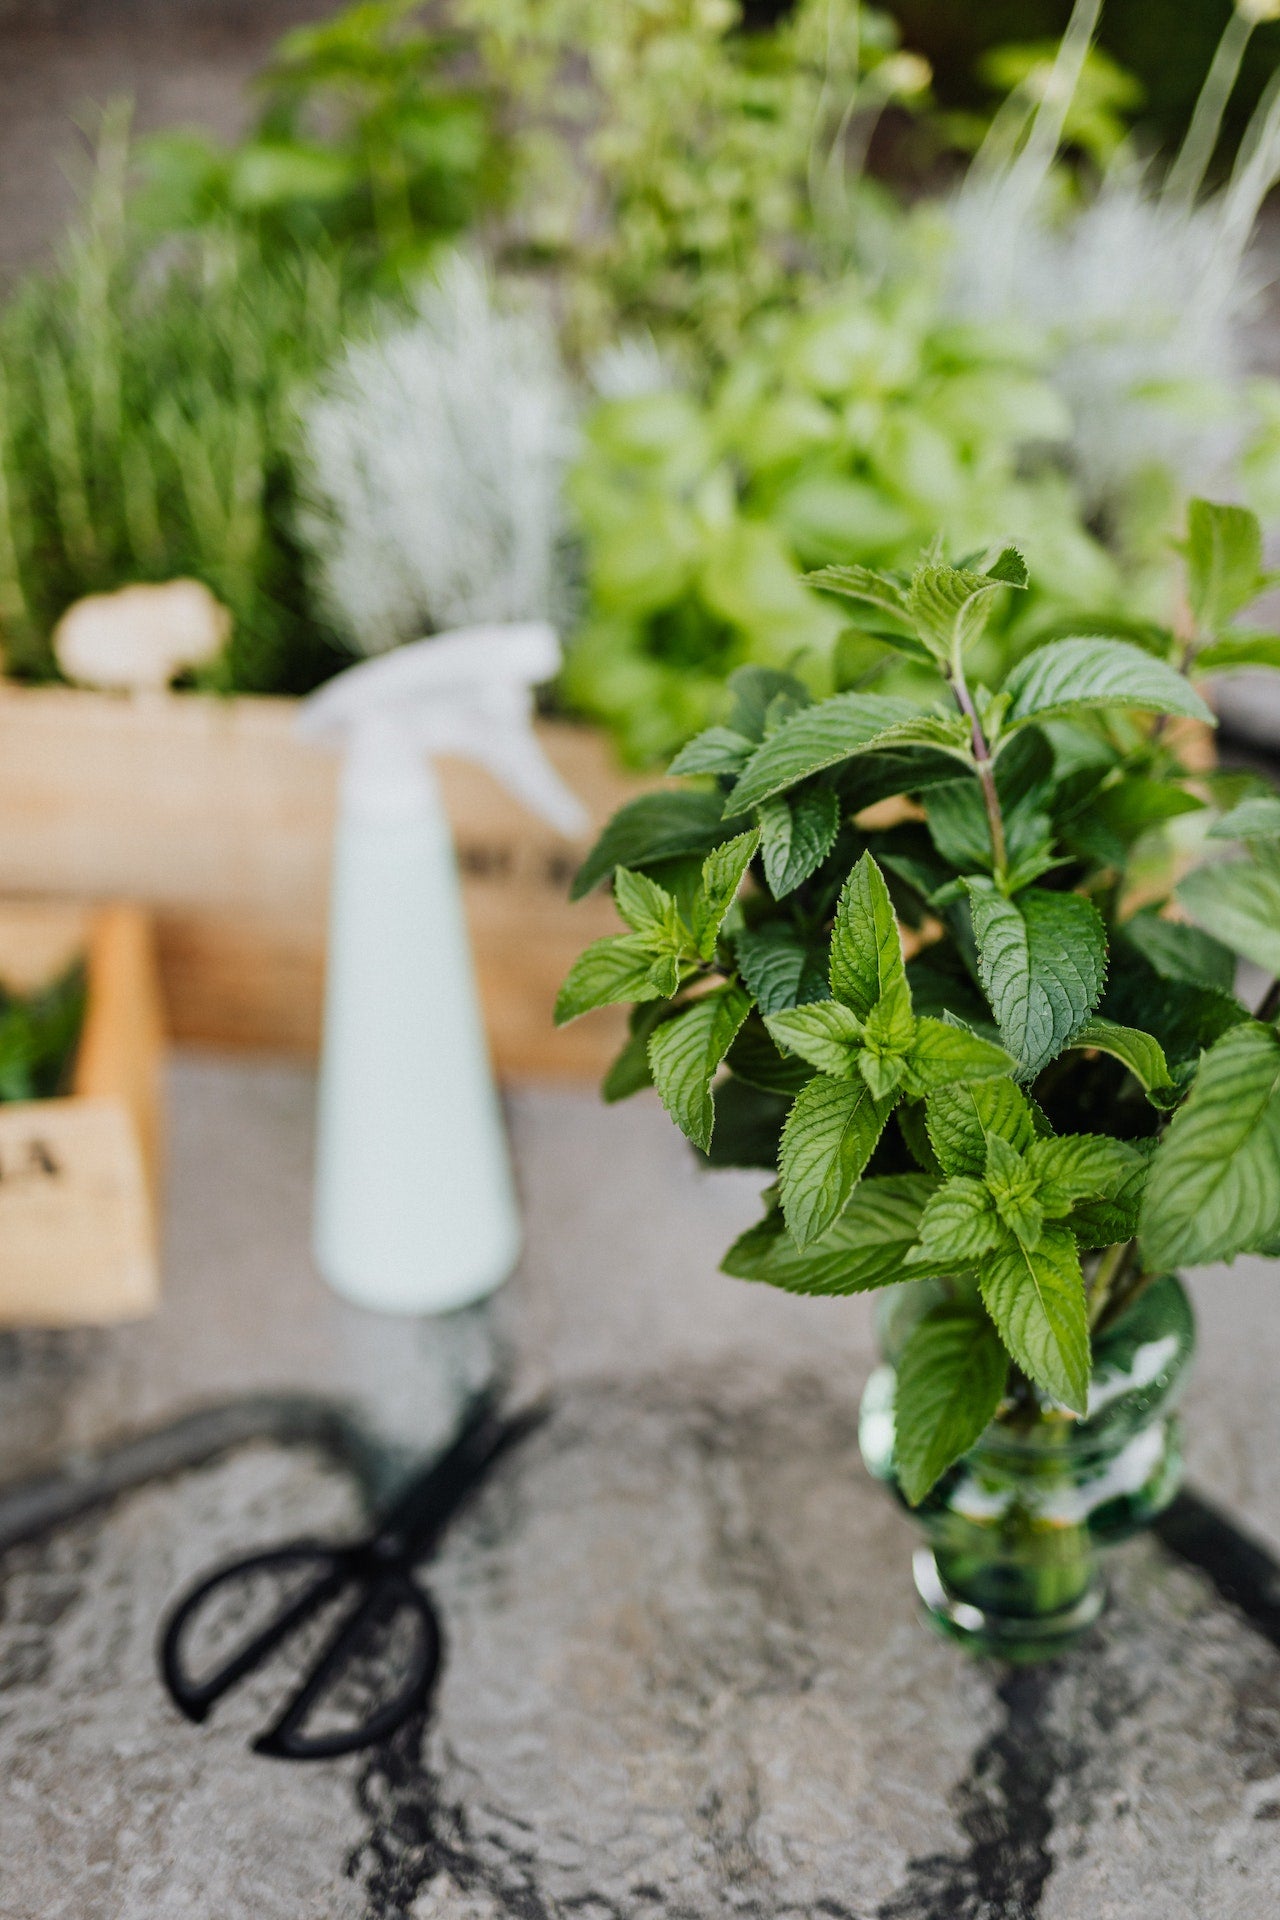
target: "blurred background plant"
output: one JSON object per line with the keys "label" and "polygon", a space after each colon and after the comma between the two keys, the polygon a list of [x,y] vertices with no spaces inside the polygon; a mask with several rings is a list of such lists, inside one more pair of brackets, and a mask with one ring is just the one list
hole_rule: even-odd
{"label": "blurred background plant", "polygon": [[67,1093],[84,1019],[86,1000],[86,978],[84,964],[77,962],[52,982],[34,992],[23,995],[0,985],[0,1102],[50,1099]]}
{"label": "blurred background plant", "polygon": [[314,248],[333,250],[350,282],[388,288],[413,280],[442,242],[453,240],[503,197],[508,157],[496,125],[492,88],[464,71],[467,37],[426,28],[421,0],[359,0],[336,17],[286,34],[256,84],[260,111],[241,141],[228,147],[193,129],[155,133],[139,145],[146,186],[136,211],[160,231],[231,227],[241,230],[273,258]]}
{"label": "blurred background plant", "polygon": [[457,255],[420,292],[411,317],[393,316],[373,338],[350,347],[305,409],[305,537],[316,555],[319,597],[343,639],[358,652],[375,653],[431,632],[473,622],[568,617],[562,481],[573,437],[573,400],[544,303],[499,301],[482,267]]}

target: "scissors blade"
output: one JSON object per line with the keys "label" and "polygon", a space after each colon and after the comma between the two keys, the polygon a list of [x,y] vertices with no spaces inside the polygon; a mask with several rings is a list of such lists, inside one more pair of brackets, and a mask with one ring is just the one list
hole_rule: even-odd
{"label": "scissors blade", "polygon": [[[316,1662],[273,1723],[251,1743],[254,1752],[270,1757],[299,1760],[336,1758],[386,1739],[428,1701],[442,1658],[442,1637],[438,1618],[430,1599],[411,1577],[399,1573],[379,1582],[360,1598],[337,1625]],[[363,1640],[380,1615],[389,1619],[406,1606],[417,1615],[420,1626],[405,1679],[395,1694],[355,1727],[307,1735],[301,1731],[311,1709],[334,1679],[350,1668]]]}
{"label": "scissors blade", "polygon": [[496,1461],[545,1420],[551,1408],[545,1400],[506,1418],[499,1414],[495,1399],[487,1393],[478,1399],[454,1442],[429,1468],[414,1477],[384,1515],[373,1543],[384,1555],[422,1559],[456,1516],[477,1493]]}

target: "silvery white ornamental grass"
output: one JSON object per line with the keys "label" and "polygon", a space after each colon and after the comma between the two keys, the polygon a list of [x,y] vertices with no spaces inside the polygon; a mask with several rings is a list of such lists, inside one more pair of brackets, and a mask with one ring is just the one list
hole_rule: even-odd
{"label": "silvery white ornamental grass", "polygon": [[964,315],[1021,320],[1046,331],[1054,346],[1053,377],[1074,416],[1073,461],[1091,508],[1115,508],[1140,477],[1158,468],[1189,491],[1239,482],[1237,463],[1264,423],[1250,395],[1246,327],[1265,277],[1250,247],[1261,202],[1280,172],[1280,77],[1271,84],[1255,112],[1230,178],[1217,193],[1203,196],[1204,179],[1253,26],[1280,12],[1272,0],[1237,0],[1181,151],[1161,182],[1131,148],[1122,152],[1084,205],[1066,195],[1057,163],[1066,115],[1101,12],[1101,0],[1078,0],[1052,68],[1040,76],[1037,100],[1010,100],[948,210],[953,237],[952,302]]}
{"label": "silvery white ornamental grass", "polygon": [[352,344],[304,413],[310,502],[302,530],[318,561],[322,594],[337,626],[356,651],[373,654],[429,632],[472,622],[556,616],[563,602],[561,479],[573,440],[572,400],[547,317],[536,310],[504,307],[479,266],[456,255],[421,293],[413,316],[393,322],[372,340]]}

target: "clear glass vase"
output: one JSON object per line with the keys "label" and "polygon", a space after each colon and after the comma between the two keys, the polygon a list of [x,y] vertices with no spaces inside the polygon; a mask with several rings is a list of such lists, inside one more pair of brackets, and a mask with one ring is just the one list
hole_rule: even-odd
{"label": "clear glass vase", "polygon": [[[1152,1282],[1118,1321],[1096,1336],[1087,1417],[1079,1421],[1029,1390],[1025,1400],[991,1423],[974,1448],[945,1474],[913,1514],[928,1540],[914,1555],[915,1584],[929,1616],[941,1630],[979,1652],[1019,1661],[1050,1657],[1064,1650],[1094,1622],[1105,1603],[1099,1549],[1144,1528],[1173,1498],[1181,1478],[1180,1431],[1175,1409],[1194,1349],[1194,1319],[1187,1293],[1175,1275]],[[884,1362],[871,1376],[862,1398],[859,1442],[868,1470],[902,1498],[893,1463],[895,1362],[915,1321],[939,1296],[937,1283],[913,1283],[888,1290],[879,1304],[878,1326]]]}

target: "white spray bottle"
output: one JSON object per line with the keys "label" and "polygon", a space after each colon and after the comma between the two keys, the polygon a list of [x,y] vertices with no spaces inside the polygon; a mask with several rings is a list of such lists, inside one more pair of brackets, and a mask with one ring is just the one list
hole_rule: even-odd
{"label": "white spray bottle", "polygon": [[471,1303],[501,1285],[519,1258],[520,1228],[499,1106],[490,1070],[450,833],[428,756],[442,752],[479,762],[525,804],[567,835],[583,831],[585,812],[546,759],[532,731],[533,688],[555,675],[561,659],[556,634],[543,623],[478,626],[417,642],[349,669],[304,701],[297,726],[304,738],[343,747],[345,759],[333,869],[317,1156],[314,1247],[318,1268],[337,1292],[364,1306],[394,1312],[443,1312]]}

